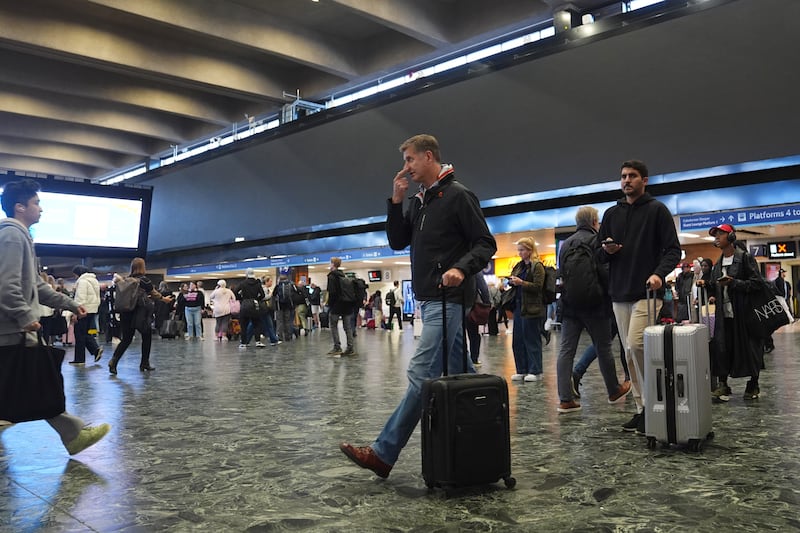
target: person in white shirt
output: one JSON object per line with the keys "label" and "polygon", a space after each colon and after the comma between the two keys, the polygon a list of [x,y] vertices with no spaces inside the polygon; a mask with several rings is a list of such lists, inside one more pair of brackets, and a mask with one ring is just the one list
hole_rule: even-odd
{"label": "person in white shirt", "polygon": [[[391,328],[391,323],[393,317],[396,313],[400,331],[403,329],[403,317],[402,312],[404,301],[401,289],[399,285],[399,281],[394,281],[394,287],[387,294],[387,303],[392,302],[389,306],[389,314],[387,322],[387,327]],[[389,294],[394,295],[390,298]]]}
{"label": "person in white shirt", "polygon": [[71,315],[74,322],[75,349],[73,359],[69,364],[85,365],[86,349],[93,356],[95,362],[100,361],[103,351],[103,347],[99,346],[94,332],[90,334],[90,330],[97,330],[97,314],[100,304],[100,288],[95,274],[83,265],[76,265],[72,271],[78,278],[75,285],[75,294],[74,299],[78,305],[82,305],[86,310],[87,314],[81,318]]}

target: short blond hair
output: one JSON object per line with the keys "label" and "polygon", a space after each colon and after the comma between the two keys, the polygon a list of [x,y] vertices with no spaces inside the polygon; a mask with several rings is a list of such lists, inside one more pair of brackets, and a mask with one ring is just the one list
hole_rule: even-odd
{"label": "short blond hair", "polygon": [[410,148],[414,150],[417,153],[423,153],[427,151],[431,152],[436,162],[441,162],[440,150],[438,141],[434,136],[427,134],[419,134],[408,139],[400,145],[399,150],[401,153]]}
{"label": "short blond hair", "polygon": [[341,258],[337,257],[332,257],[330,261],[333,266],[337,268],[340,268],[341,266]]}
{"label": "short blond hair", "polygon": [[538,259],[538,252],[535,241],[532,237],[523,237],[516,242],[516,246],[521,246],[531,251],[532,252],[531,257],[533,259]]}

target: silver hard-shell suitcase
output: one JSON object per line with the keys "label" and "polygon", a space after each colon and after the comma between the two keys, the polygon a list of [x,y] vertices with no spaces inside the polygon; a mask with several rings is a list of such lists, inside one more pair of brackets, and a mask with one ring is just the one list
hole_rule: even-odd
{"label": "silver hard-shell suitcase", "polygon": [[692,451],[700,451],[707,440],[713,438],[712,425],[710,385],[709,330],[705,324],[687,324],[683,325],[648,326],[644,332],[645,372],[645,399],[646,403],[645,426],[648,448],[655,449],[657,441],[667,446],[673,444],[686,445]]}

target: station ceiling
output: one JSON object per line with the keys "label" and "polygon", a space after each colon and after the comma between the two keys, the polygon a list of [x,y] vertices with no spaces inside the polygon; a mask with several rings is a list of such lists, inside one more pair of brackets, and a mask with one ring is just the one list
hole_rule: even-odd
{"label": "station ceiling", "polygon": [[[307,100],[322,101],[338,91],[389,74],[552,18],[553,6],[564,4],[557,0],[169,0],[28,0],[0,1],[0,168],[31,173],[90,179],[136,164],[196,139],[215,134],[253,117],[275,113],[295,95]],[[569,5],[578,10],[609,4],[608,0],[574,0]]]}

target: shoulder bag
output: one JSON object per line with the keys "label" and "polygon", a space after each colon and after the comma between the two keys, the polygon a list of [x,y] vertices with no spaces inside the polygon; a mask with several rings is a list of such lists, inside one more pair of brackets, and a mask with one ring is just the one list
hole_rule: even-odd
{"label": "shoulder bag", "polygon": [[63,379],[61,368],[65,354],[64,350],[45,345],[40,331],[37,345],[30,347],[26,346],[27,335],[23,332],[20,344],[0,347],[0,419],[15,423],[52,418],[65,412],[65,399]]}

